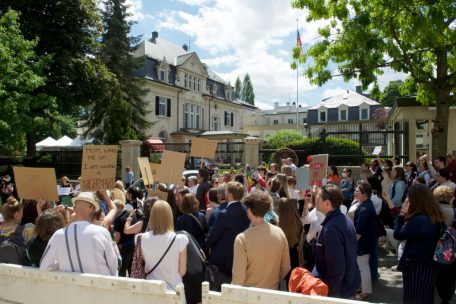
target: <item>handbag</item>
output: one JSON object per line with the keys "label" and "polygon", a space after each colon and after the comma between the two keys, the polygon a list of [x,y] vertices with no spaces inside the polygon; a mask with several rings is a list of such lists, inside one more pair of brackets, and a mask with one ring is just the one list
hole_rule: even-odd
{"label": "handbag", "polygon": [[133,260],[132,262],[130,278],[131,277],[133,278],[144,279],[157,268],[163,259],[166,255],[173,244],[176,238],[176,233],[174,236],[171,242],[166,250],[162,256],[152,269],[146,273],[145,270],[145,263],[144,258],[142,254],[141,244],[141,240],[142,234],[139,234],[137,239],[137,243],[134,250]]}
{"label": "handbag", "polygon": [[221,290],[221,285],[225,283],[231,284],[231,276],[227,275],[219,270],[219,268],[215,265],[211,264],[207,264],[205,270],[205,277],[207,282],[208,280],[210,290],[220,292]]}

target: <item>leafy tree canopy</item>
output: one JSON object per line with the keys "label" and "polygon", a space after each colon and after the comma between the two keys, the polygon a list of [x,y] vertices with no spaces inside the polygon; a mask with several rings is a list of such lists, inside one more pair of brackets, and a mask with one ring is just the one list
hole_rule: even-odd
{"label": "leafy tree canopy", "polygon": [[34,135],[40,130],[53,128],[55,123],[64,118],[58,114],[55,98],[43,93],[36,94],[35,91],[43,87],[45,83],[44,71],[50,60],[50,56],[38,56],[34,51],[38,43],[38,39],[30,40],[25,39],[21,31],[19,21],[19,13],[13,10],[7,10],[0,18],[0,136],[0,153],[5,154],[24,150],[27,136]]}
{"label": "leafy tree canopy", "polygon": [[365,88],[384,72],[383,68],[388,67],[396,71],[408,74],[417,86],[417,99],[422,102],[431,101],[437,106],[435,132],[433,132],[433,155],[445,155],[447,149],[449,108],[452,93],[456,87],[456,54],[455,50],[456,32],[455,20],[456,16],[456,7],[453,0],[442,0],[427,2],[414,0],[408,1],[394,0],[390,1],[376,0],[365,1],[355,0],[316,1],[312,0],[293,0],[292,7],[308,10],[307,21],[327,20],[327,25],[319,29],[320,39],[301,55],[298,48],[294,48],[294,57],[301,63],[309,62],[305,69],[305,74],[313,84],[321,85],[336,76],[341,76],[347,81],[357,77]]}
{"label": "leafy tree canopy", "polygon": [[286,130],[281,130],[272,135],[269,135],[265,137],[266,144],[265,148],[272,149],[278,149],[282,148],[287,147],[287,145],[294,141],[301,140],[305,138],[304,135],[294,130],[288,129],[284,129]]}

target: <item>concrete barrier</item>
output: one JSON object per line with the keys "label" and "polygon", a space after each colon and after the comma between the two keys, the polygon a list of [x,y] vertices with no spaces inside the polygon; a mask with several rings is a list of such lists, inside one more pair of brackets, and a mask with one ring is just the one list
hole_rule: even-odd
{"label": "concrete barrier", "polygon": [[366,303],[357,301],[327,297],[314,296],[310,296],[293,293],[270,290],[264,289],[244,287],[226,284],[222,285],[222,289],[221,293],[215,292],[209,290],[209,283],[205,282],[202,285],[202,304],[223,304],[227,303],[232,304],[261,304],[265,303],[284,304],[306,304],[343,303],[345,304]]}
{"label": "concrete barrier", "polygon": [[57,272],[48,272],[37,269],[15,265],[0,264],[0,304],[12,303],[31,304],[43,303],[50,304],[78,304],[85,303],[96,304],[115,303],[124,304],[128,303],[143,304],[157,303],[176,304],[185,304],[185,298],[183,285],[179,285],[176,292],[166,290],[165,282],[103,276],[98,275]]}

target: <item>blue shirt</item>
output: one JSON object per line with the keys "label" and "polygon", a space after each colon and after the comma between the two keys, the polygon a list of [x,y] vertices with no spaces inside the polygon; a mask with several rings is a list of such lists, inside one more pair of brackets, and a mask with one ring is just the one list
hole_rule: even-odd
{"label": "blue shirt", "polygon": [[377,243],[377,219],[376,212],[371,199],[368,199],[359,205],[355,212],[354,219],[354,224],[357,234],[362,237],[358,240],[358,248],[357,252],[359,256],[372,253],[374,250]]}
{"label": "blue shirt", "polygon": [[440,228],[438,224],[433,224],[428,216],[421,214],[417,215],[410,219],[404,224],[405,219],[404,216],[399,214],[396,218],[394,229],[394,238],[401,241],[406,239],[406,242],[404,250],[398,265],[398,270],[401,270],[406,260],[412,260],[420,262],[429,266],[433,266],[433,255],[440,233]]}
{"label": "blue shirt", "polygon": [[389,196],[392,200],[394,204],[397,208],[401,208],[403,202],[402,200],[404,196],[407,189],[406,183],[404,181],[400,180],[394,180],[389,186],[387,190],[387,192]]}

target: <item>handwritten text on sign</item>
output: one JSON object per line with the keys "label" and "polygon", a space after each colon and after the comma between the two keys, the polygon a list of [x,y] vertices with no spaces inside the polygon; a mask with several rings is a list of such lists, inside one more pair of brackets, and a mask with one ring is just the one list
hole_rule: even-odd
{"label": "handwritten text on sign", "polygon": [[310,173],[310,187],[314,186],[321,187],[323,186],[323,181],[326,177],[327,173],[328,159],[328,154],[322,154],[318,155],[314,155],[311,162],[309,167]]}
{"label": "handwritten text on sign", "polygon": [[95,191],[99,189],[109,189],[114,187],[116,170],[118,145],[85,145],[83,151],[81,182],[81,191]]}

